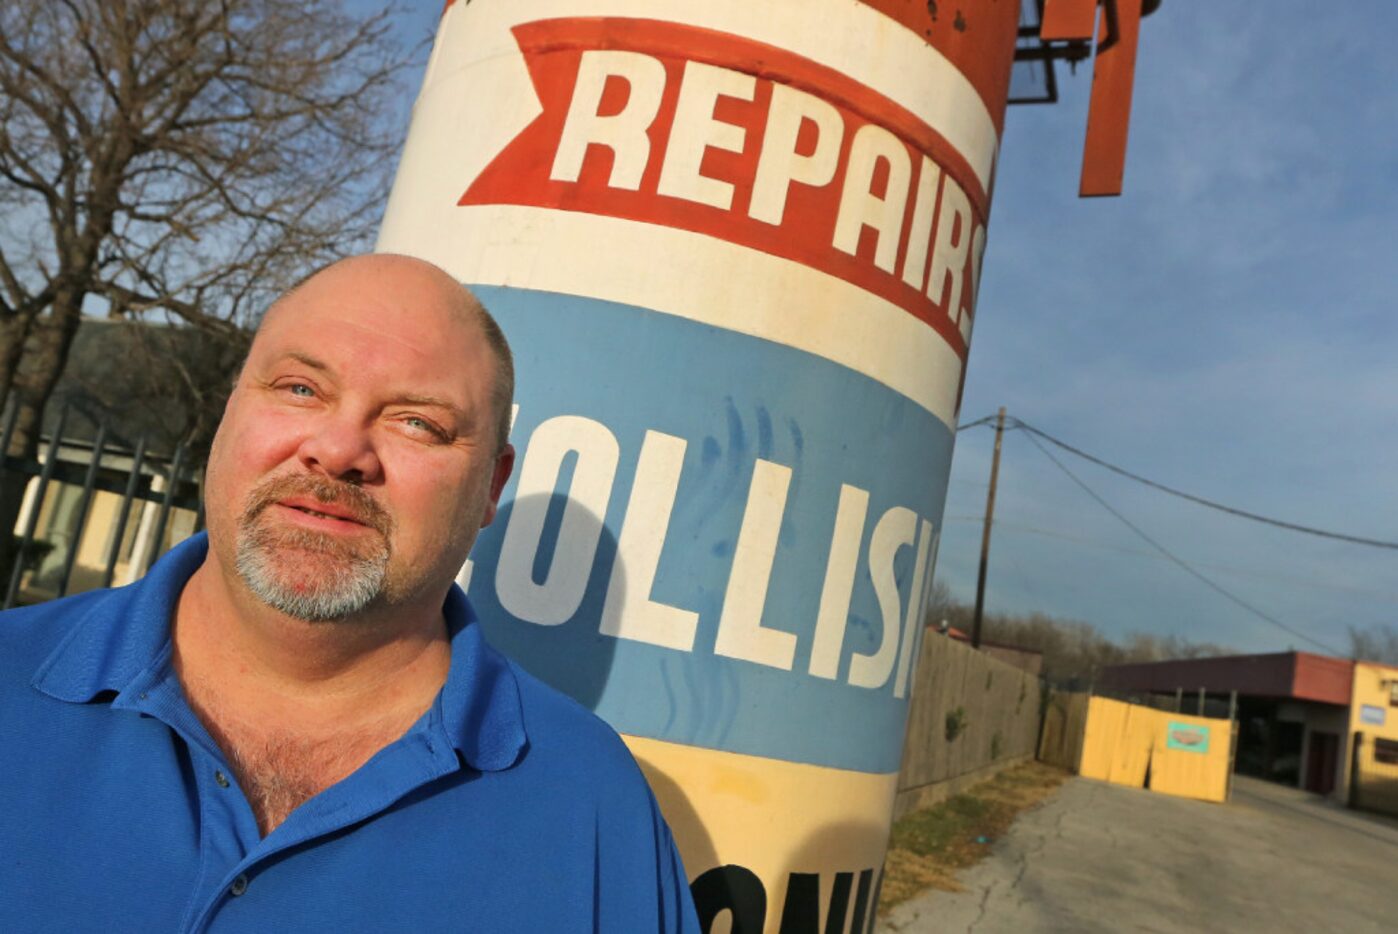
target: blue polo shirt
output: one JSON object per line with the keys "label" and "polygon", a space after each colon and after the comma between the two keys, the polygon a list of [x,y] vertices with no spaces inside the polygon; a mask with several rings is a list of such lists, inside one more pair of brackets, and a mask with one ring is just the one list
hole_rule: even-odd
{"label": "blue polo shirt", "polygon": [[0,931],[7,932],[430,932],[696,932],[699,928],[678,853],[642,775],[617,735],[590,712],[530,676],[484,643],[464,594],[454,587],[444,606],[452,641],[450,673],[433,706],[410,730],[347,778],[311,799],[264,839],[227,760],[189,708],[171,665],[170,620],[182,586],[203,560],[208,543],[202,534],[171,551],[142,581],[122,589],[96,592],[0,614]]}

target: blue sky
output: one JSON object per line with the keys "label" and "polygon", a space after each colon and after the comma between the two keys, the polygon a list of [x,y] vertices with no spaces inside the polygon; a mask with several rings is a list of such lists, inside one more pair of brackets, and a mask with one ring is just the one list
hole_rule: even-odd
{"label": "blue sky", "polygon": [[[1398,7],[1376,2],[1329,5],[1323,15],[1303,4],[1194,4],[1169,0],[1143,24],[1124,195],[1118,199],[1076,199],[1090,71],[1060,72],[1063,98],[1057,106],[1012,108],[1008,116],[962,416],[968,422],[1005,405],[1010,413],[1099,456],[1176,487],[1260,513],[1373,538],[1398,540],[1398,364],[1398,263],[1398,68],[1387,44],[1398,29]],[[1221,642],[1247,651],[1313,647],[1234,606],[1165,560],[1089,498],[1017,432],[1005,440],[987,600],[991,611],[1044,612],[1087,620],[1113,636],[1137,630]],[[1068,457],[1064,464],[1147,533],[1239,597],[1327,645],[1347,649],[1346,626],[1398,622],[1398,553],[1336,543],[1259,526],[1175,500]],[[956,450],[938,573],[960,599],[973,599],[992,432],[964,431]]]}
{"label": "blue sky", "polygon": [[[1099,456],[1174,486],[1251,511],[1379,539],[1398,540],[1398,364],[1398,262],[1398,67],[1390,45],[1398,30],[1398,5],[1374,0],[1318,7],[1306,4],[1208,4],[1169,0],[1143,24],[1124,196],[1080,201],[1076,195],[1091,68],[1060,72],[1060,103],[1012,108],[1007,118],[962,416],[968,422],[1006,405],[1010,413]],[[1248,614],[1171,564],[1090,499],[1017,432],[1005,440],[987,603],[992,612],[1042,612],[1091,622],[1111,636],[1144,631],[1223,643],[1247,651],[1318,648]],[[1237,596],[1325,645],[1347,649],[1347,626],[1398,622],[1398,554],[1274,530],[1183,503],[1066,456],[1065,465],[1147,533]],[[937,574],[960,600],[972,600],[992,434],[984,428],[964,432],[957,444]],[[406,32],[430,31],[440,7],[425,3],[403,22]]]}

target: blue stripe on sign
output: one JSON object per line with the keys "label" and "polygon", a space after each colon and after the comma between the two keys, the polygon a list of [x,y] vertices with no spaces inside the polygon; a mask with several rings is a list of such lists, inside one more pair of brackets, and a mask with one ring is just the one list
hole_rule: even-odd
{"label": "blue stripe on sign", "polygon": [[[871,688],[886,664],[851,657],[878,654],[886,611],[899,614],[887,636],[898,645],[915,579],[916,534],[939,527],[953,438],[946,426],[920,406],[873,380],[820,358],[775,343],[639,308],[564,295],[480,286],[475,290],[504,327],[516,353],[519,410],[512,437],[521,455],[498,518],[477,544],[469,592],[492,642],[537,676],[571,694],[624,733],[789,761],[871,772],[898,770],[908,701],[895,695],[898,652],[886,678]],[[811,674],[816,625],[844,484],[850,507],[868,498],[862,529],[850,520],[859,549],[843,644],[831,678]],[[873,563],[893,569],[880,603],[870,551],[890,557]],[[619,624],[607,617],[609,590],[614,610],[627,598],[638,611]],[[533,471],[538,489],[519,497],[520,474]],[[620,539],[630,561],[615,574]],[[884,532],[873,534],[881,518],[899,506]]]}

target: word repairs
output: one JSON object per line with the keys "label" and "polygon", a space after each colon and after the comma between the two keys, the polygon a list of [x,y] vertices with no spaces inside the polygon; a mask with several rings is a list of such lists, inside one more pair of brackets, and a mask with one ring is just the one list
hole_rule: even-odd
{"label": "word repairs", "polygon": [[796,262],[882,297],[931,327],[965,358],[985,243],[986,194],[964,160],[933,128],[890,100],[829,67],[740,37],[658,21],[634,20],[625,31],[590,20],[559,19],[525,24],[514,30],[543,110],[470,185],[459,204],[517,204],[591,213],[688,230]]}

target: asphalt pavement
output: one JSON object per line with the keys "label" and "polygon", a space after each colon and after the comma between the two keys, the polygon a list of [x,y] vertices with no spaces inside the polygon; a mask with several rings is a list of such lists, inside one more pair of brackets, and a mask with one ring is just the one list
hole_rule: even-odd
{"label": "asphalt pavement", "polygon": [[1073,777],[1044,805],[1020,817],[985,860],[962,874],[963,893],[929,892],[899,906],[875,929],[883,934],[1034,932],[1347,932],[1392,931],[1398,927],[1398,821],[1350,812],[1314,795],[1246,778],[1236,778],[1230,803],[1212,804]]}

